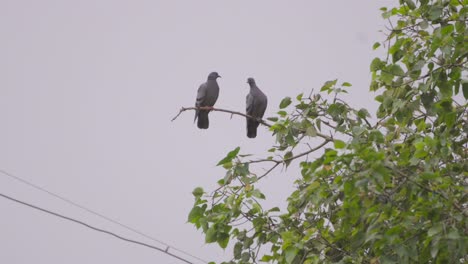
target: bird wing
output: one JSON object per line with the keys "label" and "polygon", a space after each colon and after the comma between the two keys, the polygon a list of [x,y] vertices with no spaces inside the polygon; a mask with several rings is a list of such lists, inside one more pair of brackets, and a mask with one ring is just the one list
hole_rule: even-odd
{"label": "bird wing", "polygon": [[255,104],[255,100],[254,96],[250,93],[249,93],[246,98],[246,114],[248,115],[252,115],[254,112]]}
{"label": "bird wing", "polygon": [[[196,100],[195,105],[195,107],[198,107],[203,106],[203,102],[205,101],[207,91],[207,87],[206,83],[202,83],[204,84],[201,84],[197,92]],[[194,123],[197,119],[199,110],[196,110],[195,112]]]}
{"label": "bird wing", "polygon": [[258,116],[259,118],[263,118],[265,112],[267,107],[267,98],[265,94],[261,93],[262,100],[257,100],[259,101],[257,105],[258,110]]}
{"label": "bird wing", "polygon": [[196,100],[195,106],[198,107],[203,106],[203,103],[205,100],[207,92],[207,87],[206,83],[202,83],[204,84],[201,84],[198,90]]}

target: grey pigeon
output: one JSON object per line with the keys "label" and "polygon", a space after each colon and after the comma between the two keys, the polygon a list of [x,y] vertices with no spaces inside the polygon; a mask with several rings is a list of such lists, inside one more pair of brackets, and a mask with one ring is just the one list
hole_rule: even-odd
{"label": "grey pigeon", "polygon": [[[201,84],[198,90],[197,95],[195,106],[198,107],[213,107],[218,98],[219,92],[219,88],[218,84],[216,80],[217,78],[222,77],[216,72],[211,72],[208,76],[206,83]],[[196,110],[194,122],[198,118],[197,126],[201,129],[207,129],[209,126],[209,121],[208,116],[209,110]]]}
{"label": "grey pigeon", "polygon": [[[257,86],[253,78],[248,78],[247,82],[250,86],[250,92],[246,98],[246,114],[255,118],[260,119],[262,118],[265,112],[267,105],[267,97]],[[257,134],[257,129],[259,125],[258,121],[247,117],[247,137],[251,138],[255,138]]]}

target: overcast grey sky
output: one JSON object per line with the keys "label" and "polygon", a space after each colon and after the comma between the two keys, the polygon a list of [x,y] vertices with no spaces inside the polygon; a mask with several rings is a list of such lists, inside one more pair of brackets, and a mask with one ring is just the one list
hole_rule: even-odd
{"label": "overcast grey sky", "polygon": [[[352,105],[374,107],[372,95],[368,93],[369,62],[380,53],[372,51],[372,43],[383,38],[379,7],[391,5],[393,1],[350,0],[328,1],[276,1],[268,0],[246,1],[191,1],[41,0],[0,0],[0,168],[193,254],[208,260],[230,259],[231,251],[224,251],[213,245],[204,245],[204,236],[185,220],[193,203],[191,192],[198,185],[212,190],[225,172],[214,165],[229,151],[240,145],[243,153],[261,154],[271,146],[273,139],[265,128],[260,128],[256,140],[246,139],[245,120],[220,113],[210,113],[210,127],[207,131],[198,130],[193,122],[193,112],[185,112],[175,122],[169,122],[182,106],[193,106],[199,83],[204,82],[209,72],[216,70],[222,77],[219,81],[221,91],[216,107],[244,111],[247,91],[246,77],[255,77],[258,85],[270,98],[266,116],[274,114],[282,98],[319,88],[323,82],[336,78],[353,83],[349,99]],[[182,263],[159,252],[130,244],[0,198],[0,263]],[[0,174],[0,192],[82,220],[90,224],[145,242],[150,241]],[[283,204],[294,182],[294,169],[285,173],[275,172],[264,181],[267,198]]]}

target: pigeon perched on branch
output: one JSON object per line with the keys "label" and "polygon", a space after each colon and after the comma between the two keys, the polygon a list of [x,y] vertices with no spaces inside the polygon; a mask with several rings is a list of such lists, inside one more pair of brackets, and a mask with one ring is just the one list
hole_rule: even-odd
{"label": "pigeon perched on branch", "polygon": [[[213,107],[217,100],[219,93],[219,87],[217,82],[217,78],[222,77],[216,72],[211,72],[208,76],[206,83],[201,84],[198,90],[197,95],[195,106],[198,107]],[[209,126],[209,120],[208,116],[209,110],[196,110],[194,122],[198,118],[197,126],[201,129],[207,129]]]}
{"label": "pigeon perched on branch", "polygon": [[267,98],[265,94],[258,88],[253,78],[248,78],[247,82],[250,87],[250,92],[246,98],[246,114],[257,119],[247,118],[247,137],[251,138],[255,138],[257,134],[257,127],[259,126],[259,122],[257,120],[262,118],[265,112],[267,105]]}

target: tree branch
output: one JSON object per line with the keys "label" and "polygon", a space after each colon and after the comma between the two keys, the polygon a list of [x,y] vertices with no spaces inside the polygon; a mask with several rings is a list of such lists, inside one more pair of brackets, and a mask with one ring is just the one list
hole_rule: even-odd
{"label": "tree branch", "polygon": [[[239,112],[225,109],[210,107],[182,107],[179,112],[175,117],[170,120],[173,121],[178,118],[181,113],[185,111],[192,110],[202,110],[215,111],[229,113],[232,115],[238,115],[247,118],[253,119],[257,121],[261,124],[267,127],[272,127],[272,124],[267,123],[267,122],[262,119],[256,118],[252,116]],[[318,136],[327,140],[333,140],[333,138],[324,134],[317,132],[317,136]],[[304,130],[300,130],[301,134],[306,132]]]}
{"label": "tree branch", "polygon": [[171,121],[173,121],[178,118],[179,115],[183,112],[189,110],[202,110],[217,111],[222,112],[229,113],[233,115],[237,115],[256,120],[257,121],[261,124],[268,127],[271,127],[272,125],[261,119],[239,112],[225,109],[210,107],[182,107],[179,112]]}
{"label": "tree branch", "polygon": [[265,177],[266,176],[277,167],[280,163],[277,163],[273,166],[262,175],[261,176],[257,178],[257,182],[261,179]]}
{"label": "tree branch", "polygon": [[284,162],[291,161],[293,160],[309,154],[320,149],[328,143],[332,141],[332,139],[326,139],[326,140],[316,147],[311,149],[307,151],[297,155],[284,160]]}

